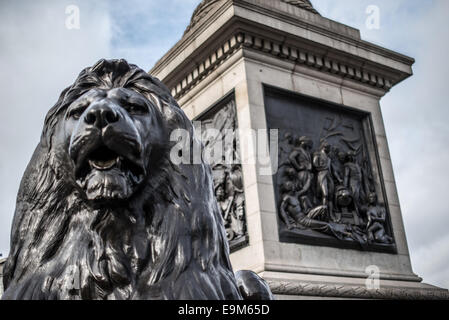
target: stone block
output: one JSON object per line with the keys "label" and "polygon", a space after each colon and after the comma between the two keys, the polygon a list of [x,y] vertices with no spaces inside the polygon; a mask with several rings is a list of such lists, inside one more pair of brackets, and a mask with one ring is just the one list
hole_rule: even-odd
{"label": "stone block", "polygon": [[395,178],[394,176],[393,167],[390,159],[387,159],[380,157],[380,163],[382,170],[383,178],[386,182],[387,181],[395,183]]}
{"label": "stone block", "polygon": [[272,212],[268,212],[262,211],[261,213],[260,211],[261,223],[262,237],[264,241],[279,241],[278,224],[278,222],[277,213]]}
{"label": "stone block", "polygon": [[389,204],[394,205],[400,206],[397,190],[396,184],[393,182],[388,181],[384,181],[386,191]]}
{"label": "stone block", "polygon": [[262,218],[260,214],[252,214],[246,216],[247,227],[250,245],[260,242],[263,240],[262,222],[261,220]]}
{"label": "stone block", "polygon": [[251,270],[255,272],[262,272],[264,268],[264,257],[263,242],[261,241],[259,242],[253,243],[249,246],[243,248],[231,254],[230,258],[232,266],[234,271],[241,270]]}
{"label": "stone block", "polygon": [[301,94],[309,96],[339,104],[343,103],[342,102],[341,92],[339,87],[329,82],[307,76],[303,75],[296,68],[296,72],[292,76],[293,81],[294,85],[294,91]]}
{"label": "stone block", "polygon": [[378,135],[380,134],[376,135],[376,141],[378,149],[379,156],[382,158],[387,159],[391,159],[388,145],[386,136],[384,135]]}
{"label": "stone block", "polygon": [[409,250],[407,242],[405,230],[404,226],[400,207],[396,205],[390,205],[389,208],[390,216],[392,224],[394,236],[397,248],[398,254],[403,255],[409,255]]}

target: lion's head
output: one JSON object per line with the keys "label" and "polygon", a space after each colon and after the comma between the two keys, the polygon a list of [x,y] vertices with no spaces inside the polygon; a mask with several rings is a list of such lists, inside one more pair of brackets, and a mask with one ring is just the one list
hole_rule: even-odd
{"label": "lion's head", "polygon": [[214,197],[210,168],[206,165],[176,165],[170,161],[170,132],[176,129],[186,129],[190,134],[190,145],[200,144],[194,137],[192,125],[163,84],[137,67],[122,60],[101,60],[94,66],[83,70],[73,85],[63,91],[57,103],[47,115],[41,140],[24,175],[18,196],[12,231],[10,256],[5,267],[5,299],[12,299],[235,299],[240,297],[231,267],[223,222]]}
{"label": "lion's head", "polygon": [[87,92],[70,104],[59,127],[55,139],[65,152],[67,150],[74,167],[71,171],[82,195],[89,201],[99,203],[103,206],[113,205],[115,201],[127,200],[133,195],[151,171],[152,166],[158,167],[156,163],[164,156],[164,150],[168,145],[168,137],[163,119],[155,104],[151,102],[142,95],[128,88],[114,88],[112,89],[93,89]]}

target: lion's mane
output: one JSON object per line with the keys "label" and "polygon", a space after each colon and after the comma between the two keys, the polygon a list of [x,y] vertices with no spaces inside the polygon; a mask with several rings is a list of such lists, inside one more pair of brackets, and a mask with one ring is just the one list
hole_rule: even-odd
{"label": "lion's mane", "polygon": [[190,144],[198,146],[199,142],[194,137],[192,125],[164,85],[136,66],[129,64],[124,60],[100,60],[97,64],[82,71],[73,85],[64,90],[55,106],[50,110],[46,118],[41,139],[25,172],[19,190],[12,230],[10,255],[6,263],[4,275],[5,299],[241,299],[229,259],[229,251],[221,216],[214,195],[210,167],[204,164],[195,165],[173,164],[169,159],[169,146],[163,152],[164,156],[156,163],[151,163],[150,173],[144,185],[124,206],[107,210],[94,210],[83,201],[67,171],[67,164],[70,160],[66,152],[56,152],[53,140],[58,122],[63,121],[66,108],[74,101],[92,88],[108,88],[122,87],[137,91],[157,106],[168,132],[177,129],[187,129],[190,133]]}

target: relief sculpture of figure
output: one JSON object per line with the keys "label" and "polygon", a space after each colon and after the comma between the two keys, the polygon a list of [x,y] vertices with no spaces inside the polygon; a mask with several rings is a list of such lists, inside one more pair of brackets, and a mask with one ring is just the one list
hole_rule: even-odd
{"label": "relief sculpture of figure", "polygon": [[388,244],[392,243],[394,239],[387,234],[385,230],[386,216],[386,211],[384,207],[378,204],[377,197],[376,193],[370,193],[368,197],[369,203],[368,207],[366,209],[366,214],[368,221],[367,225],[367,229],[368,241],[381,243]]}
{"label": "relief sculpture of figure", "polygon": [[282,200],[280,206],[280,217],[287,227],[288,230],[291,230],[295,228],[295,215],[296,211],[301,211],[300,207],[300,203],[295,195],[295,187],[292,181],[287,181],[282,184],[281,188],[282,196]]}
{"label": "relief sculpture of figure", "polygon": [[226,190],[226,184],[227,176],[226,169],[223,165],[218,165],[213,168],[213,178],[215,195],[223,218],[225,218],[225,213],[230,206],[229,201]]}
{"label": "relief sculpture of figure", "polygon": [[226,226],[230,225],[229,224],[230,211],[232,210],[233,199],[228,198],[225,191],[225,187],[224,184],[219,184],[215,186],[215,193],[216,197],[225,225]]}
{"label": "relief sculpture of figure", "polygon": [[231,220],[231,228],[235,238],[239,238],[245,235],[245,200],[243,188],[243,176],[242,171],[240,166],[234,166],[232,171],[230,175],[230,179],[232,183],[233,200],[232,209],[230,212]]}
{"label": "relief sculpture of figure", "polygon": [[235,99],[228,98],[198,118],[194,123],[200,129],[202,141],[207,155],[215,154],[217,148],[222,149],[221,153],[222,157],[211,157],[208,159],[211,166],[214,179],[215,192],[224,221],[229,245],[232,252],[248,244],[245,214],[245,196],[243,190],[243,181],[240,154],[239,138],[237,127],[237,123]]}
{"label": "relief sculpture of figure", "polygon": [[233,233],[233,239],[237,239],[244,236],[245,234],[245,220],[244,222],[245,214],[245,199],[242,193],[238,193],[235,197],[233,208],[233,210],[231,210],[231,229]]}
{"label": "relief sculpture of figure", "polygon": [[299,187],[298,197],[300,197],[307,194],[311,186],[312,181],[313,177],[312,172],[312,166],[311,151],[313,147],[313,143],[311,139],[305,136],[303,136],[297,139],[298,146],[290,153],[289,158],[290,162],[293,167],[298,173],[298,189]]}
{"label": "relief sculpture of figure", "polygon": [[356,161],[356,156],[355,152],[351,151],[346,154],[344,166],[344,186],[350,190],[352,194],[355,204],[358,205],[360,204],[360,197],[362,185],[362,171],[360,167]]}
{"label": "relief sculpture of figure", "polygon": [[329,232],[329,224],[323,221],[317,220],[317,219],[325,216],[327,208],[326,206],[322,206],[312,209],[309,206],[307,197],[302,197],[300,202],[297,193],[292,182],[288,181],[282,185],[283,192],[283,196],[280,208],[281,217],[289,230],[296,228],[306,229],[306,228],[324,232]]}
{"label": "relief sculpture of figure", "polygon": [[320,195],[322,202],[321,204],[328,207],[328,215],[329,221],[338,222],[338,218],[334,214],[332,199],[334,192],[334,187],[333,174],[338,178],[336,179],[341,180],[338,175],[334,171],[332,167],[331,159],[329,154],[331,151],[331,146],[325,139],[321,143],[319,151],[315,152],[313,158],[313,165],[317,173],[317,180],[318,194]]}
{"label": "relief sculpture of figure", "polygon": [[331,222],[322,221],[327,217],[327,207],[323,205],[317,207],[313,207],[307,196],[302,196],[298,201],[298,194],[295,190],[292,182],[287,181],[282,186],[283,194],[282,201],[280,205],[280,211],[281,219],[287,224],[287,229],[291,231],[295,229],[303,230],[308,229],[333,236],[339,239],[347,239],[351,237],[351,230],[350,226],[343,225]]}

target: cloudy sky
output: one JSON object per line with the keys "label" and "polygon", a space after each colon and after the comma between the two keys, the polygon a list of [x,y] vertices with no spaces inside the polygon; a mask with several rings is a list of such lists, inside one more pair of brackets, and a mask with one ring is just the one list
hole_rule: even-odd
{"label": "cloudy sky", "polygon": [[[94,63],[101,58],[124,58],[146,70],[150,69],[158,59],[180,39],[199,0],[100,0],[95,2],[86,0],[57,1],[49,0],[1,0],[0,5],[0,83],[2,122],[0,130],[0,254],[8,255],[10,230],[15,204],[15,199],[22,174],[39,139],[45,114],[56,101],[60,92],[74,80],[81,69]],[[447,77],[449,66],[446,62],[449,49],[449,0],[313,0],[315,7],[324,16],[360,29],[364,39],[415,58],[414,76],[394,88],[382,101],[382,107],[414,270],[429,283],[449,288],[449,207],[446,192],[449,179],[449,125],[449,109],[445,100],[448,90]],[[380,29],[368,29],[366,8],[375,4],[380,10]],[[70,29],[66,27],[68,5],[77,5],[80,15],[80,29]]]}

